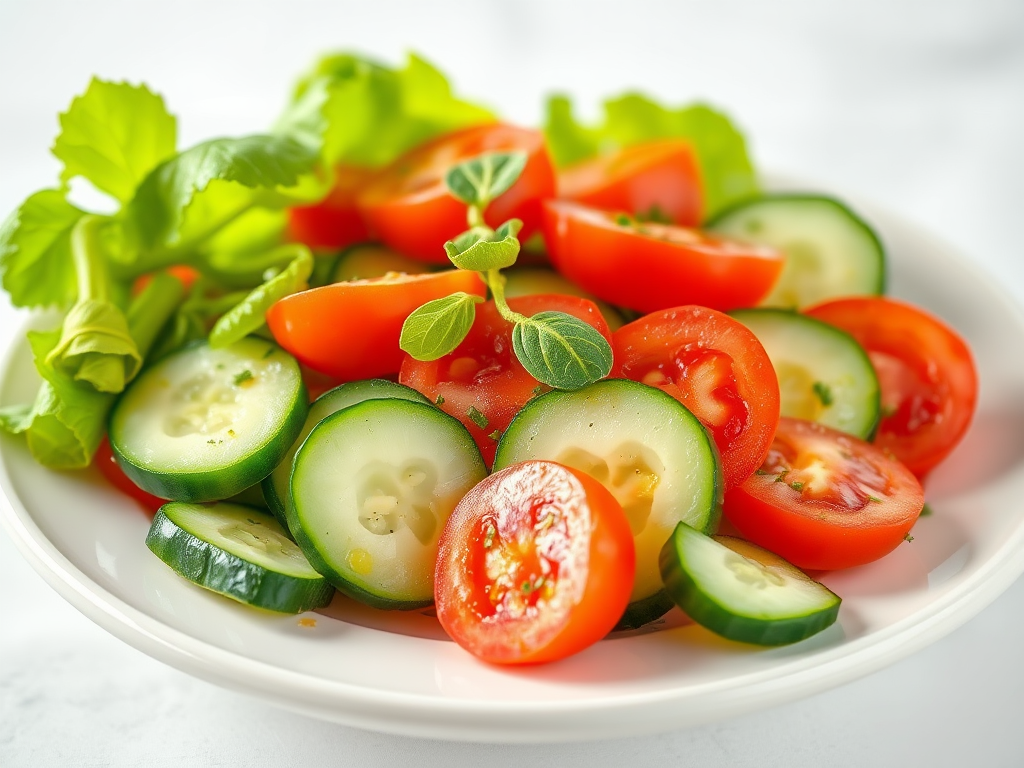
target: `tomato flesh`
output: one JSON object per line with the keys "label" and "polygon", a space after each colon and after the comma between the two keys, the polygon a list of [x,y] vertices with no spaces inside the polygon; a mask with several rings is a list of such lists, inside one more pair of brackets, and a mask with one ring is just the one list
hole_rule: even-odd
{"label": "tomato flesh", "polygon": [[745,538],[777,554],[803,569],[828,570],[852,567],[874,561],[893,550],[906,536],[923,508],[924,496],[921,486],[909,470],[878,447],[811,421],[782,417],[770,452],[758,472],[725,495],[724,515]]}
{"label": "tomato flesh", "polygon": [[475,272],[452,270],[444,272],[413,275],[392,273],[384,277],[333,284],[293,294],[275,303],[267,313],[267,324],[278,343],[306,366],[341,381],[350,381],[398,373],[404,356],[399,344],[402,324],[411,312],[426,302],[461,291],[483,297],[487,288]]}
{"label": "tomato flesh", "polygon": [[613,335],[613,350],[616,363],[612,375],[631,379],[663,390],[685,405],[711,433],[722,459],[724,487],[728,489],[738,485],[759,467],[767,455],[779,417],[780,399],[777,378],[769,358],[755,335],[738,321],[720,312],[700,306],[685,306],[650,314],[620,328]]}
{"label": "tomato flesh", "polygon": [[289,231],[293,240],[303,243],[316,250],[338,250],[369,239],[368,229],[356,205],[356,197],[375,175],[374,170],[351,166],[340,166],[336,171],[334,186],[326,198],[316,205],[296,207],[288,210]]}
{"label": "tomato flesh", "polygon": [[520,218],[524,224],[519,236],[524,243],[540,226],[541,200],[553,196],[555,187],[554,172],[541,132],[507,125],[493,124],[467,128],[438,138],[410,151],[381,172],[361,193],[358,200],[360,210],[372,233],[390,247],[405,255],[433,263],[449,264],[443,244],[467,229],[467,206],[451,195],[444,180],[449,169],[461,162],[487,152],[525,151],[528,158],[524,170],[512,187],[492,201],[485,212],[486,223],[495,228],[511,218]]}
{"label": "tomato flesh", "polygon": [[137,486],[123,471],[118,464],[114,456],[108,439],[104,436],[93,458],[93,463],[107,482],[123,494],[131,498],[141,506],[148,514],[153,515],[162,506],[167,503],[165,499],[150,494]]}
{"label": "tomato flesh", "polygon": [[[398,381],[419,391],[464,424],[474,438],[488,466],[492,465],[499,437],[526,402],[545,388],[529,374],[515,356],[512,346],[512,324],[502,318],[492,301],[477,305],[474,323],[467,337],[452,353],[434,361],[419,361],[407,355],[402,363]],[[611,342],[611,335],[606,322],[594,302],[578,297],[550,294],[513,297],[507,301],[513,311],[529,316],[545,311],[565,312],[589,323]]]}
{"label": "tomato flesh", "polygon": [[756,304],[771,288],[781,271],[784,257],[780,252],[764,246],[725,239],[685,227],[623,220],[615,214],[586,207],[570,201],[552,200],[544,203],[544,235],[551,259],[556,268],[572,281],[603,300],[647,313],[688,304],[698,304],[723,311]]}
{"label": "tomato flesh", "polygon": [[977,373],[969,347],[958,334],[935,317],[909,304],[885,297],[855,297],[827,302],[806,310],[806,314],[849,332],[866,350],[878,375],[881,394],[882,417],[873,442],[890,452],[920,478],[924,477],[955,448],[969,427],[976,406],[978,386]]}
{"label": "tomato flesh", "polygon": [[487,478],[468,493],[452,513],[441,537],[435,575],[435,594],[438,619],[456,643],[485,661],[500,664],[526,664],[553,661],[580,651],[605,636],[613,628],[628,604],[635,558],[632,535],[621,507],[603,485],[584,473],[552,462],[534,461],[513,465]]}
{"label": "tomato flesh", "polygon": [[626,147],[611,155],[603,155],[568,167],[558,173],[558,196],[600,209],[630,213],[645,219],[687,226],[698,226],[702,216],[702,199],[699,168],[690,144],[679,140],[661,140]]}

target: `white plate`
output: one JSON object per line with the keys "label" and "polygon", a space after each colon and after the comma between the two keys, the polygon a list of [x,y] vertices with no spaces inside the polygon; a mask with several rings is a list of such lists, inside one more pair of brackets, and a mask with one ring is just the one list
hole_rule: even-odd
{"label": "white plate", "polygon": [[[354,726],[409,735],[492,741],[548,741],[624,736],[703,723],[800,697],[849,681],[895,661],[956,628],[987,605],[1024,570],[1024,369],[1016,352],[1024,347],[1024,321],[1005,297],[942,244],[893,217],[859,204],[878,227],[891,253],[891,292],[933,310],[957,328],[974,347],[982,383],[978,415],[965,441],[932,480],[928,495],[934,514],[918,521],[913,540],[871,566],[828,575],[825,582],[844,599],[839,622],[824,633],[794,646],[763,650],[719,640],[700,628],[677,620],[657,632],[609,639],[562,663],[527,669],[498,669],[479,663],[443,637],[432,618],[375,613],[340,600],[330,608],[334,616],[278,616],[246,608],[202,590],[177,577],[145,548],[146,516],[90,472],[54,474],[33,464],[22,440],[0,437],[0,484],[7,496],[2,519],[23,553],[56,590],[90,618],[131,645],[186,672],[300,712]],[[0,382],[0,404],[30,401],[35,387],[31,360],[23,343],[15,346]]]}

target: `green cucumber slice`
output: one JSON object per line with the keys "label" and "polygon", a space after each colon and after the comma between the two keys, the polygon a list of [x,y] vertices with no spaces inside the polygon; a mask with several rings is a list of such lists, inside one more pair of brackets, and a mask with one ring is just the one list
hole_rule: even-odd
{"label": "green cucumber slice", "polygon": [[852,336],[841,330],[816,319],[787,310],[762,308],[731,311],[729,314],[749,328],[763,345],[775,369],[779,382],[782,415],[816,422],[870,441],[880,417],[880,388],[874,368],[866,352]]}
{"label": "green cucumber slice", "polygon": [[837,296],[882,294],[885,287],[885,249],[870,225],[843,203],[831,197],[805,194],[774,194],[743,201],[719,213],[705,227],[713,232],[774,247],[785,253],[786,261],[778,281],[760,305],[790,308],[803,308]]}
{"label": "green cucumber slice", "polygon": [[704,531],[715,531],[720,515],[722,485],[718,455],[713,442],[699,421],[680,403],[662,391],[630,380],[603,380],[574,392],[553,391],[529,401],[506,429],[497,448],[494,471],[525,460],[546,459],[586,471],[605,485],[623,506],[633,531],[636,550],[636,567],[633,593],[619,629],[638,627],[663,615],[673,604],[664,593],[658,566],[658,552],[680,520]]}
{"label": "green cucumber slice", "polygon": [[726,638],[743,642],[771,646],[793,643],[814,635],[834,623],[838,615],[841,599],[829,590],[781,558],[748,542],[730,537],[708,537],[681,522],[661,551],[660,567],[667,591],[678,606],[697,623]]}
{"label": "green cucumber slice", "polygon": [[365,400],[395,397],[403,399],[429,403],[427,398],[412,388],[384,379],[373,379],[343,384],[324,393],[311,404],[304,424],[297,438],[272,473],[262,481],[263,496],[270,510],[284,527],[290,530],[291,525],[288,521],[290,503],[289,492],[289,482],[295,453],[314,427],[325,417],[346,407]]}
{"label": "green cucumber slice", "polygon": [[452,511],[465,494],[488,473],[476,445],[464,425],[431,404],[392,398],[363,401],[331,414],[314,427],[295,455],[290,483],[292,533],[312,565],[344,593],[376,608],[413,609],[433,604],[433,577],[440,535]]}
{"label": "green cucumber slice", "polygon": [[332,275],[331,282],[343,282],[381,277],[392,272],[411,274],[430,272],[430,265],[404,256],[383,246],[375,244],[360,244],[352,247],[343,252],[339,258]]}
{"label": "green cucumber slice", "polygon": [[330,602],[334,589],[311,565],[273,517],[256,509],[236,504],[223,503],[207,506],[192,503],[172,502],[162,506],[153,520],[146,542],[149,549],[181,576],[200,586],[246,604],[282,613],[298,613],[325,605]]}
{"label": "green cucumber slice", "polygon": [[156,496],[181,501],[203,502],[226,499],[259,482],[276,467],[301,430],[309,403],[297,361],[274,343],[251,335],[225,348],[214,349],[205,343],[191,345],[164,358],[138,376],[114,406],[109,425],[110,444],[121,468],[137,485]]}

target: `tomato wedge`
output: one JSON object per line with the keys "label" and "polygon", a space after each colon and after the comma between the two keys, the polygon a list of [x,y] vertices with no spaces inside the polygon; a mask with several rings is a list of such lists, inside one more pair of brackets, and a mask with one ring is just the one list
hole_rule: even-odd
{"label": "tomato wedge", "polygon": [[451,515],[441,536],[435,574],[436,613],[442,626],[459,645],[485,661],[500,664],[524,664],[554,661],[586,648],[610,632],[626,608],[632,586],[635,555],[632,536],[622,508],[602,484],[582,472],[550,462],[532,461],[514,465],[483,480],[465,496]]}
{"label": "tomato wedge", "polygon": [[443,244],[467,229],[466,205],[452,197],[443,179],[452,166],[483,153],[520,150],[528,154],[526,166],[515,184],[491,203],[484,215],[488,224],[494,228],[511,218],[520,218],[525,223],[519,237],[524,242],[539,228],[541,216],[541,199],[553,197],[555,186],[554,172],[541,132],[502,124],[491,124],[464,129],[438,138],[410,151],[381,172],[364,190],[358,199],[359,207],[372,232],[390,247],[406,255],[429,262],[449,264]]}
{"label": "tomato wedge", "polygon": [[486,296],[486,287],[475,272],[452,270],[444,272],[412,275],[393,273],[383,277],[332,284],[287,296],[274,304],[267,313],[267,323],[276,341],[304,365],[343,382],[397,373],[405,356],[398,344],[402,325],[411,312],[426,302],[461,291],[481,296]]}
{"label": "tomato wedge", "polygon": [[969,427],[976,407],[978,388],[977,373],[969,347],[960,336],[942,321],[914,306],[886,297],[856,297],[831,301],[807,309],[806,314],[842,329],[853,336],[866,349],[878,376],[881,393],[882,417],[873,442],[894,455],[922,479],[955,448]]}
{"label": "tomato wedge", "polygon": [[159,508],[165,504],[167,500],[153,495],[141,489],[126,475],[118,464],[114,456],[108,439],[104,436],[93,458],[93,463],[107,482],[123,494],[131,498],[141,506],[150,516],[154,515]]}
{"label": "tomato wedge", "polygon": [[307,245],[315,250],[336,251],[370,239],[366,224],[356,205],[356,197],[377,173],[374,169],[343,165],[335,169],[334,186],[325,199],[315,205],[303,205],[288,210],[288,228],[293,240]]}
{"label": "tomato wedge", "polygon": [[613,334],[614,376],[624,377],[662,389],[687,407],[711,433],[721,456],[725,489],[732,488],[750,476],[763,462],[771,445],[780,413],[780,397],[777,376],[768,355],[754,334],[740,322],[720,312],[700,306],[686,306],[652,313],[622,327]]}
{"label": "tomato wedge", "polygon": [[764,246],[727,240],[689,228],[655,223],[640,223],[609,212],[601,211],[567,201],[547,201],[544,205],[544,235],[552,262],[566,277],[605,301],[644,312],[651,312],[687,304],[699,304],[721,310],[754,305],[769,290],[781,271],[784,256],[779,252]]}
{"label": "tomato wedge", "polygon": [[798,567],[811,570],[832,570],[862,565],[882,557],[902,542],[923,509],[924,495],[921,486],[909,470],[878,447],[813,422],[785,417],[781,418],[771,450],[761,468],[743,484],[725,494],[724,515],[745,538],[781,556]]}
{"label": "tomato wedge", "polygon": [[604,155],[564,168],[558,175],[558,196],[599,209],[630,213],[647,220],[697,227],[702,217],[702,198],[699,168],[691,146],[685,141],[670,139],[629,146],[611,155]]}
{"label": "tomato wedge", "polygon": [[[419,391],[465,425],[475,440],[488,466],[492,465],[499,436],[526,402],[545,388],[527,372],[515,356],[511,341],[512,325],[502,318],[491,301],[477,305],[475,321],[467,337],[452,353],[434,361],[419,361],[407,356],[402,363],[399,381]],[[551,294],[512,297],[507,303],[514,311],[529,316],[548,310],[565,312],[588,322],[611,342],[611,336],[607,324],[594,303],[579,297]]]}

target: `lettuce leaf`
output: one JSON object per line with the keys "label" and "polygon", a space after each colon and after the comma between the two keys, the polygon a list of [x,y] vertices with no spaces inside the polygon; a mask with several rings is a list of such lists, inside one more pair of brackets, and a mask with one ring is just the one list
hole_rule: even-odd
{"label": "lettuce leaf", "polygon": [[339,53],[322,57],[298,84],[292,102],[281,117],[275,130],[297,138],[317,149],[328,168],[340,163],[369,167],[383,166],[415,146],[435,136],[461,128],[495,121],[496,117],[490,110],[457,98],[443,74],[422,58],[411,53],[403,69],[390,68],[351,53]]}
{"label": "lettuce leaf", "polygon": [[668,108],[643,95],[631,93],[604,102],[604,121],[597,126],[586,126],[575,120],[570,100],[564,96],[554,96],[548,102],[546,123],[544,129],[548,147],[556,164],[560,167],[642,142],[667,138],[685,139],[693,147],[701,172],[704,195],[705,217],[709,218],[732,202],[756,194],[759,188],[755,170],[748,154],[743,134],[724,114],[702,103],[676,108]]}
{"label": "lettuce leaf", "polygon": [[61,131],[51,151],[64,165],[60,179],[64,183],[77,176],[86,178],[98,189],[125,203],[130,200],[139,184],[153,168],[174,154],[176,149],[176,120],[167,110],[161,97],[151,92],[145,85],[135,86],[125,83],[108,82],[93,78],[85,92],[72,101],[67,111],[60,116]]}

